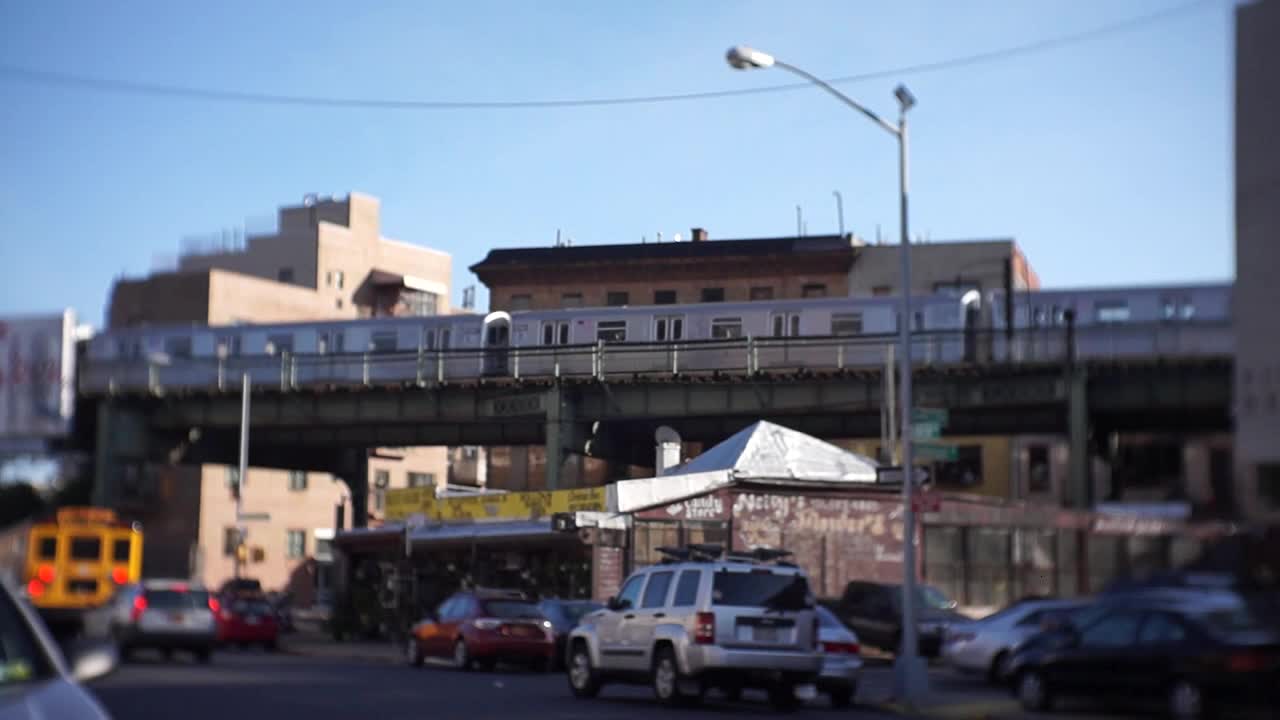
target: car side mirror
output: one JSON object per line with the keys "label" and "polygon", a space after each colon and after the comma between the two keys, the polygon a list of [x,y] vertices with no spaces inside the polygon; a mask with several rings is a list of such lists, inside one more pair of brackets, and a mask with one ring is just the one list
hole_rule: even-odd
{"label": "car side mirror", "polygon": [[608,609],[615,611],[622,611],[630,608],[631,604],[629,600],[623,599],[616,597],[611,597],[607,604]]}
{"label": "car side mirror", "polygon": [[72,676],[80,683],[87,682],[106,675],[114,670],[119,665],[119,656],[115,645],[111,643],[93,643],[82,645],[72,649],[68,654],[68,663],[70,667]]}

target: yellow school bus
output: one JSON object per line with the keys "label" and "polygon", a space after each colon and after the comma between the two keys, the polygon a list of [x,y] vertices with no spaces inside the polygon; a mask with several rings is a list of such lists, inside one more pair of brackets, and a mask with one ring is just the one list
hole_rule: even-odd
{"label": "yellow school bus", "polygon": [[92,507],[69,507],[58,510],[55,517],[34,523],[28,532],[24,581],[27,596],[42,614],[63,617],[102,606],[112,598],[117,588],[141,579],[143,534],[139,525],[123,522],[111,509]]}

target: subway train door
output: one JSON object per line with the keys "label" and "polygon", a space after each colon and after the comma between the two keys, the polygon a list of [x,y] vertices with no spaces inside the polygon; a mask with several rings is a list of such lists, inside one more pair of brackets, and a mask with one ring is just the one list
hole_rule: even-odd
{"label": "subway train door", "polygon": [[489,314],[484,322],[483,347],[483,375],[488,376],[500,376],[509,374],[508,359],[509,352],[511,320],[508,314],[500,312]]}

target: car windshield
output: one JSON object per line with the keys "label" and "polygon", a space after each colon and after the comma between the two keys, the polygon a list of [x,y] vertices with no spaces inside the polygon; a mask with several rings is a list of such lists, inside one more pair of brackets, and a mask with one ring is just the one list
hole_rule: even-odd
{"label": "car windshield", "polygon": [[[950,599],[937,588],[922,585],[916,587],[916,604],[918,608],[933,610],[950,610],[955,606]],[[892,596],[894,602],[900,605],[902,593],[900,586],[895,588],[896,592]]]}
{"label": "car windshield", "polygon": [[261,601],[236,601],[232,607],[233,612],[240,614],[253,614],[266,615],[272,613],[272,608],[268,603]]}
{"label": "car windshield", "polygon": [[485,613],[491,617],[502,618],[542,618],[543,615],[536,606],[528,602],[514,601],[491,600],[484,603]]}
{"label": "car windshield", "polygon": [[602,604],[591,602],[576,602],[572,603],[564,603],[560,605],[560,611],[564,618],[571,623],[577,623],[584,616],[594,611],[603,608]]}
{"label": "car windshield", "polygon": [[1195,617],[1215,635],[1224,636],[1270,630],[1267,624],[1254,613],[1244,606],[1214,610],[1199,614]]}
{"label": "car windshield", "polygon": [[53,672],[52,664],[42,650],[32,630],[7,591],[0,587],[0,688],[49,677]]}
{"label": "car windshield", "polygon": [[778,610],[799,610],[813,606],[806,577],[799,574],[784,574],[765,571],[737,572],[721,571],[715,574],[712,594],[713,604],[727,606],[762,607]]}

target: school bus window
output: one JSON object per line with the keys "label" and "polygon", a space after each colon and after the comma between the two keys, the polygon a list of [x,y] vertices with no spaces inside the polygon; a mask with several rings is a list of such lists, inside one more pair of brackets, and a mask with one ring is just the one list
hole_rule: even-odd
{"label": "school bus window", "polygon": [[120,562],[128,562],[130,554],[130,541],[126,539],[118,539],[113,542],[113,561]]}
{"label": "school bus window", "polygon": [[40,540],[38,549],[39,557],[46,559],[53,559],[56,557],[57,541],[57,537],[47,537]]}
{"label": "school bus window", "polygon": [[72,559],[79,560],[98,560],[101,556],[101,542],[100,538],[79,537],[71,539],[71,546],[70,555]]}

